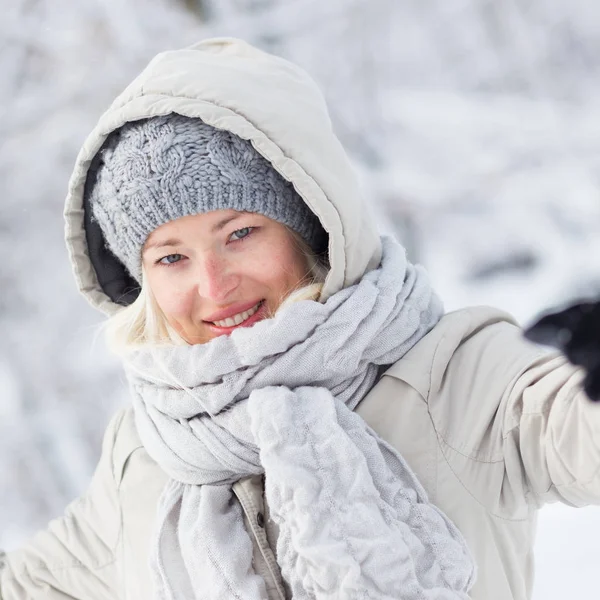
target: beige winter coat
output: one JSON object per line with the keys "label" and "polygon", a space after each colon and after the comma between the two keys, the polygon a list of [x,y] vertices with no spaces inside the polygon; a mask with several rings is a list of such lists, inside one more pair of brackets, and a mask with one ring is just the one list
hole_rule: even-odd
{"label": "beige winter coat", "polygon": [[[524,600],[531,595],[533,573],[532,551],[537,509],[545,502],[561,501],[577,506],[600,502],[600,407],[589,402],[580,389],[581,373],[558,356],[544,353],[523,340],[511,317],[491,308],[472,308],[449,314],[397,364],[390,367],[357,408],[357,412],[407,459],[433,501],[458,525],[478,562],[478,580],[471,593],[474,600]],[[358,194],[351,166],[333,133],[322,98],[311,81],[299,69],[235,40],[213,40],[189,49],[159,55],[119,98],[87,139],[78,158],[67,199],[67,239],[79,287],[93,304],[109,314],[119,309],[101,288],[87,253],[81,196],[89,163],[108,133],[127,121],[172,112],[199,117],[214,126],[225,128],[249,140],[290,181],[318,216],[329,234],[331,265],[325,296],[353,282],[378,262],[380,249],[376,230]],[[131,408],[118,413],[107,429],[101,460],[87,493],[69,507],[65,515],[36,536],[26,547],[5,557],[0,573],[0,599],[46,598],[50,600],[152,599],[152,576],[147,565],[157,501],[167,477],[147,454],[138,437]],[[233,488],[245,514],[247,528],[254,542],[254,568],[265,580],[270,600],[287,598],[275,556],[276,528],[269,518],[260,476],[239,481]]]}

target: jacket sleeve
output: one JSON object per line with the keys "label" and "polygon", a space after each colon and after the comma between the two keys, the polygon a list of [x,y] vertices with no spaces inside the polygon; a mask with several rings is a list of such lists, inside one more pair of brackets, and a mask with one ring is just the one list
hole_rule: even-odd
{"label": "jacket sleeve", "polygon": [[461,468],[466,477],[481,478],[484,467],[488,478],[484,487],[479,479],[462,481],[468,489],[486,488],[485,501],[493,510],[498,504],[515,506],[525,501],[536,508],[545,503],[559,501],[576,507],[600,503],[600,403],[591,403],[582,389],[583,372],[566,361],[562,355],[533,345],[524,339],[520,328],[513,323],[500,321],[472,331],[467,319],[463,329],[469,332],[458,345],[451,341],[457,336],[446,335],[437,348],[432,371],[433,388],[430,394],[430,413],[447,457],[472,462],[472,467]]}
{"label": "jacket sleeve", "polygon": [[[527,367],[523,373],[511,385],[507,393],[503,435],[507,473],[521,469],[527,490],[539,504],[558,501],[577,507],[592,504],[600,504],[600,404],[590,402],[582,388],[584,374],[582,370],[571,365],[561,356],[548,354]],[[512,452],[513,448],[518,449],[518,453]],[[512,473],[513,478],[520,473]]]}
{"label": "jacket sleeve", "polygon": [[24,548],[0,556],[0,600],[42,599],[47,600],[113,600],[118,597],[115,555],[120,535],[120,510],[112,457],[115,440],[123,414],[122,410],[112,419],[105,434],[101,458],[87,492],[68,506],[64,516],[51,522],[47,529],[36,534]]}

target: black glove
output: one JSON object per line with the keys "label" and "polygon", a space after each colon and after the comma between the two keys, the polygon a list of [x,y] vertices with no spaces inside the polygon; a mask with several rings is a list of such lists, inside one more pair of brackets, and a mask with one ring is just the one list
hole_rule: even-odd
{"label": "black glove", "polygon": [[591,400],[600,401],[600,300],[599,302],[581,303],[569,307],[562,311],[546,315],[525,331],[525,337],[533,342],[554,347],[563,352],[569,361],[573,364],[583,367],[587,373],[584,382],[584,389]]}

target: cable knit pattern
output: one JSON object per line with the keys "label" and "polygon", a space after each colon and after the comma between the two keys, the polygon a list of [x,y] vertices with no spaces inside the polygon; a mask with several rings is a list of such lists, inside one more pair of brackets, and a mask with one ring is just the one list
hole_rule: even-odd
{"label": "cable knit pattern", "polygon": [[428,501],[425,491],[400,454],[376,435],[353,410],[376,381],[379,366],[396,362],[438,322],[443,309],[423,270],[408,263],[401,245],[384,237],[382,266],[366,274],[360,282],[331,296],[325,303],[298,301],[279,311],[275,317],[215,339],[208,344],[139,350],[125,363],[134,398],[137,427],[146,450],[172,478],[160,501],[152,563],[159,598],[232,598],[258,600],[266,597],[263,580],[252,570],[252,545],[238,503],[233,501],[232,482],[252,474],[265,473],[265,491],[272,517],[279,526],[278,561],[295,600],[322,599],[466,600],[476,572],[463,537],[447,517]]}
{"label": "cable knit pattern", "polygon": [[101,227],[108,247],[121,261],[136,280],[141,283],[141,250],[149,234],[162,224],[180,217],[221,209],[229,209],[259,213],[287,225],[296,232],[318,253],[324,250],[326,235],[317,219],[293,188],[250,143],[229,132],[208,126],[200,120],[174,114],[128,123],[108,137],[92,166],[90,176],[96,178],[89,194],[93,215]]}

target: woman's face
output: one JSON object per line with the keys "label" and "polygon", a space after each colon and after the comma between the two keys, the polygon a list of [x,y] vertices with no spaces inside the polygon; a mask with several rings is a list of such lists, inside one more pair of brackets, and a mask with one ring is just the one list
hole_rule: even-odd
{"label": "woman's face", "polygon": [[170,325],[190,344],[201,344],[221,335],[226,335],[239,327],[246,327],[272,315],[290,292],[301,286],[307,275],[307,260],[288,229],[280,223],[259,214],[226,210],[219,210],[181,218],[164,224],[152,232],[141,251],[147,284]]}

